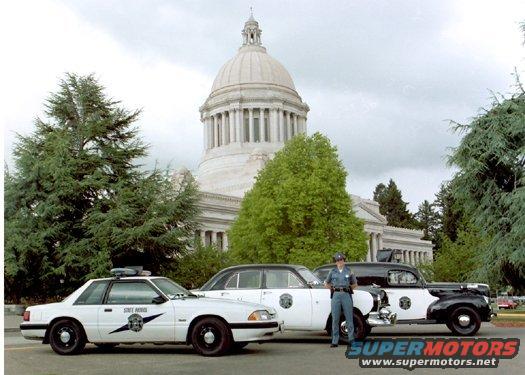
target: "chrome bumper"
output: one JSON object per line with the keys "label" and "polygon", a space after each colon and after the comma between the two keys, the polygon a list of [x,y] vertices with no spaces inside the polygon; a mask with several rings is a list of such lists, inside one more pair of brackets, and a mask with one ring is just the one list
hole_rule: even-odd
{"label": "chrome bumper", "polygon": [[367,323],[371,326],[388,326],[395,325],[397,320],[397,313],[393,312],[387,307],[383,307],[377,312],[373,312],[369,313],[369,315],[367,319]]}

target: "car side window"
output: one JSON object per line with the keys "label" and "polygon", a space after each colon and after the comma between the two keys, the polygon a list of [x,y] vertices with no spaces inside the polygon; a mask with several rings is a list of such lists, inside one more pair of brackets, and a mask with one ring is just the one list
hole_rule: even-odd
{"label": "car side window", "polygon": [[153,298],[160,296],[151,286],[144,282],[114,282],[109,292],[106,304],[152,304]]}
{"label": "car side window", "polygon": [[74,305],[93,305],[102,304],[102,302],[106,288],[109,282],[110,281],[105,280],[101,281],[95,281],[91,283],[77,299],[74,303]]}
{"label": "car side window", "polygon": [[390,270],[392,271],[388,271],[388,281],[390,285],[416,285],[418,280],[416,276],[411,272],[402,270]]}
{"label": "car side window", "polygon": [[266,288],[273,289],[296,288],[303,288],[304,286],[301,280],[299,280],[295,274],[288,270],[266,270]]}
{"label": "car side window", "polygon": [[224,289],[256,289],[260,288],[261,284],[261,271],[257,270],[248,270],[246,271],[242,271],[234,274],[227,282]]}

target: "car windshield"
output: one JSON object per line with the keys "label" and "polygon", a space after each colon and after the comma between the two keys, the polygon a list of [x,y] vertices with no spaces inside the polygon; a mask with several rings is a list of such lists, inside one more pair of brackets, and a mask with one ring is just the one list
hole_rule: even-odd
{"label": "car windshield", "polygon": [[197,296],[173,281],[167,278],[156,278],[151,280],[163,293],[171,299],[175,299],[183,297],[197,297]]}
{"label": "car windshield", "polygon": [[305,280],[309,285],[318,285],[322,284],[321,282],[309,269],[305,268],[299,268],[301,269],[297,269],[297,270],[299,273]]}

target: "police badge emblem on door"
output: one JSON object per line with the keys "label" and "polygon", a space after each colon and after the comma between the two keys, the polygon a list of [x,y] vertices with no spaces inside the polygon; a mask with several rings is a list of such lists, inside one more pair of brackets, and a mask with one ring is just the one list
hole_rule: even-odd
{"label": "police badge emblem on door", "polygon": [[290,294],[286,293],[280,296],[279,303],[282,308],[286,309],[290,308],[293,304],[293,298]]}
{"label": "police badge emblem on door", "polygon": [[409,297],[405,296],[404,296],[399,299],[399,304],[400,308],[404,310],[408,310],[411,306],[411,301]]}

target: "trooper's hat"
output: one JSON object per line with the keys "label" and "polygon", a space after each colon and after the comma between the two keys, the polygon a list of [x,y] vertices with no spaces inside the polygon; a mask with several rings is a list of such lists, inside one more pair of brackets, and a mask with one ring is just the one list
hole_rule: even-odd
{"label": "trooper's hat", "polygon": [[336,253],[335,253],[333,257],[334,261],[345,260],[346,260],[345,255],[343,253],[339,252],[338,252]]}

